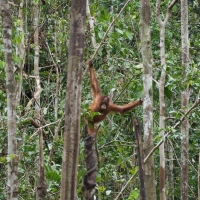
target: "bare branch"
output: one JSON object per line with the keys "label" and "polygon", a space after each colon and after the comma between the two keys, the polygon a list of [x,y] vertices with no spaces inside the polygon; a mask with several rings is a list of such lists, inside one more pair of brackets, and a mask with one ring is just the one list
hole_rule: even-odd
{"label": "bare branch", "polygon": [[173,0],[170,4],[167,9],[167,14],[166,15],[165,22],[164,22],[165,24],[165,26],[168,21],[171,15],[171,13],[173,6],[179,1],[177,0]]}
{"label": "bare branch", "polygon": [[159,26],[161,27],[163,23],[161,19],[160,13],[161,11],[160,10],[160,6],[161,0],[157,0],[156,5],[156,15],[158,22]]}
{"label": "bare branch", "polygon": [[29,109],[32,104],[33,104],[34,100],[36,100],[38,96],[39,96],[42,91],[42,88],[40,88],[34,95],[34,96],[28,103],[25,109],[27,109],[25,110]]}
{"label": "bare branch", "polygon": [[166,16],[163,22],[160,15],[161,10],[160,12],[160,6],[161,0],[157,0],[156,5],[156,14],[158,22],[160,27],[164,27],[163,26],[165,27],[171,15],[171,13],[173,6],[179,1],[177,0],[173,0],[170,4],[167,9]]}
{"label": "bare branch", "polygon": [[29,118],[28,120],[33,124],[31,125],[35,125],[33,126],[38,129],[37,130],[35,133],[34,132],[30,138],[31,139],[41,130],[46,127],[57,123],[61,120],[63,119],[60,119],[54,122],[47,124],[43,126],[39,126],[39,128],[36,123],[34,124],[32,120]]}

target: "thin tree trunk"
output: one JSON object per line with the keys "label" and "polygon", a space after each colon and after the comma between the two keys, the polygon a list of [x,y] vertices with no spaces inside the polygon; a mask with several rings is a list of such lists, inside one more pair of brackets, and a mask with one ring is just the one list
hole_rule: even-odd
{"label": "thin tree trunk", "polygon": [[18,84],[17,82],[16,91],[16,104],[19,105],[21,97],[22,84],[23,80],[23,72],[25,60],[25,54],[26,56],[25,47],[25,38],[24,25],[24,21],[23,10],[22,10],[24,6],[24,0],[22,0],[19,5],[18,17],[20,22],[18,29],[19,33],[17,34],[21,34],[21,40],[19,45],[18,43],[16,50],[16,54],[19,58],[19,62],[17,63],[18,69],[18,74],[20,78]]}
{"label": "thin tree trunk", "polygon": [[[187,118],[182,122],[181,127],[181,134],[183,138],[182,137],[181,144],[181,200],[187,200],[188,198],[188,162],[189,156],[188,152],[189,144],[189,121]],[[181,95],[181,104],[183,109],[187,108],[188,107],[189,99],[189,93],[186,89],[186,91],[183,91]]]}
{"label": "thin tree trunk", "polygon": [[[143,111],[144,133],[144,157],[146,157],[149,153],[153,147],[153,103],[152,76],[152,51],[151,46],[150,23],[150,13],[151,15],[150,6],[150,1],[148,0],[141,0],[141,8],[140,31],[141,45],[142,49],[141,50],[143,62],[143,84],[144,94]],[[156,196],[155,175],[154,166],[154,158],[152,154],[151,156],[146,163],[144,167],[145,174],[145,178],[146,198],[149,200],[153,200],[157,199]]]}
{"label": "thin tree trunk", "polygon": [[43,146],[43,132],[41,129],[39,132],[39,162],[40,160],[39,165],[39,181],[38,188],[37,186],[39,200],[44,200],[47,192],[47,187],[45,179],[44,163]]}
{"label": "thin tree trunk", "polygon": [[[188,162],[189,156],[188,152],[189,144],[189,122],[188,118],[185,118],[181,125],[181,135],[183,136],[181,142],[181,199],[183,200],[187,200],[188,198]],[[185,83],[184,81],[186,77],[186,71],[188,70],[189,64],[189,50],[188,29],[188,1],[186,0],[181,0],[181,29],[182,49],[182,56],[183,76],[183,86]],[[188,109],[189,99],[189,89],[186,85],[186,90],[182,91],[181,98],[181,104],[182,108],[184,111]]]}
{"label": "thin tree trunk", "polygon": [[88,19],[89,25],[89,29],[91,32],[91,36],[92,44],[94,48],[97,47],[95,34],[94,25],[94,17],[91,16],[89,4],[89,0],[86,0],[86,12]]}
{"label": "thin tree trunk", "polygon": [[[55,121],[57,121],[58,117],[58,111],[59,97],[58,99],[59,95],[60,82],[60,78],[59,69],[57,62],[58,64],[58,58],[57,43],[57,21],[55,21],[54,26],[54,41],[55,55],[56,61],[54,63],[56,71],[56,85],[55,100],[55,109],[54,113]],[[58,134],[58,125],[56,124],[55,128],[55,132],[54,137],[57,138]]]}
{"label": "thin tree trunk", "polygon": [[[35,93],[36,93],[41,90],[40,82],[39,71],[39,46],[38,42],[39,36],[38,13],[38,5],[36,2],[34,5],[34,55],[34,75],[36,83],[35,86]],[[35,116],[33,116],[37,119],[37,123],[40,123],[40,95],[37,95],[36,99],[35,97]]]}
{"label": "thin tree trunk", "polygon": [[[161,51],[160,53],[162,70],[161,75],[159,82],[159,97],[160,109],[159,124],[160,134],[161,138],[164,137],[165,131],[165,106],[164,93],[164,89],[166,73],[165,51],[165,28],[166,27],[162,27],[160,33],[160,47]],[[160,160],[159,179],[159,184],[160,192],[159,190],[160,196],[160,200],[164,200],[166,199],[165,188],[165,154],[164,143],[162,143],[159,148]]]}
{"label": "thin tree trunk", "polygon": [[14,77],[14,67],[13,63],[12,44],[12,35],[11,37],[12,29],[12,17],[10,13],[10,9],[7,0],[0,0],[0,5],[2,21],[3,38],[4,46],[4,54],[6,66],[6,81],[7,103],[7,124],[8,152],[7,158],[8,168],[8,172],[7,170],[8,180],[6,185],[7,191],[7,200],[17,200],[18,198],[18,161],[17,140],[16,133],[17,129],[16,120],[16,81]]}
{"label": "thin tree trunk", "polygon": [[[39,47],[38,40],[39,35],[38,12],[39,8],[38,7],[38,3],[34,3],[34,48],[35,52],[34,59],[34,75],[36,83],[35,86],[35,94],[41,91],[40,79],[39,72]],[[40,130],[39,135],[38,145],[39,155],[39,176],[37,186],[36,199],[41,200],[42,200],[45,198],[46,194],[46,189],[45,176],[44,165],[43,146],[43,132],[44,131]],[[34,117],[37,123],[40,124],[40,92],[35,99],[35,110]]]}
{"label": "thin tree trunk", "polygon": [[[157,0],[156,7],[156,14],[158,23],[160,27],[160,56],[161,64],[162,68],[161,75],[159,82],[159,95],[160,111],[159,122],[160,136],[163,138],[165,134],[165,97],[164,92],[166,73],[166,65],[165,46],[165,30],[171,14],[171,10],[177,1],[178,0],[173,0],[168,7],[164,21],[161,18],[161,12],[160,8],[161,0]],[[160,160],[159,182],[160,192],[159,190],[160,196],[160,200],[166,200],[166,196],[165,191],[166,191],[165,184],[165,170],[166,172],[165,165],[165,154],[164,143],[162,143],[159,148]]]}
{"label": "thin tree trunk", "polygon": [[68,61],[67,84],[66,95],[65,118],[64,145],[63,149],[62,164],[61,192],[61,200],[77,200],[77,194],[76,190],[77,184],[77,179],[78,157],[79,151],[80,129],[80,122],[81,100],[81,94],[82,72],[82,65],[84,48],[85,30],[86,1],[87,0],[73,0],[71,7],[71,18],[70,33],[69,50]]}
{"label": "thin tree trunk", "polygon": [[168,186],[166,190],[168,191],[167,199],[170,200],[174,200],[174,175],[173,171],[174,165],[173,163],[174,159],[174,155],[171,141],[169,139],[167,143],[169,144],[167,146],[169,158],[167,173],[168,174],[167,177]]}
{"label": "thin tree trunk", "polygon": [[[54,59],[48,43],[46,39],[46,44],[48,48],[50,57],[51,57],[53,63],[56,71],[56,89],[55,93],[54,108],[54,117],[56,122],[58,119],[58,110],[59,98],[60,80],[59,67],[58,62],[58,58],[57,41],[57,21],[55,21],[54,26],[54,35],[53,39],[54,41],[55,57],[55,61]],[[54,143],[56,140],[57,139],[60,126],[60,123],[59,123],[55,125],[55,129],[54,134],[52,146],[50,150],[49,157],[49,163],[51,160],[54,149]]]}
{"label": "thin tree trunk", "polygon": [[136,138],[137,142],[138,160],[139,169],[140,185],[140,200],[146,200],[145,182],[144,177],[144,164],[143,153],[142,138],[141,127],[139,119],[136,119],[134,122]]}

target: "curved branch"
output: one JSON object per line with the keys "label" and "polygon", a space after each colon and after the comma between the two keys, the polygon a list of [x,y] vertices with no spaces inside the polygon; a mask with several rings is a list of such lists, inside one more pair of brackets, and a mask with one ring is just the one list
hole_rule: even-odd
{"label": "curved branch", "polygon": [[166,17],[164,21],[165,24],[165,26],[168,21],[171,15],[171,13],[173,6],[179,1],[177,0],[173,0],[170,4],[167,9],[167,12]]}
{"label": "curved branch", "polygon": [[160,13],[161,11],[160,10],[160,6],[161,0],[157,0],[156,5],[156,15],[158,22],[159,26],[161,27],[163,23],[161,19]]}
{"label": "curved branch", "polygon": [[157,0],[156,5],[156,15],[158,22],[159,26],[162,27],[164,26],[165,27],[171,15],[171,12],[173,7],[178,1],[179,0],[175,0],[171,1],[171,2],[167,9],[166,16],[163,22],[160,15],[160,6],[161,0]]}

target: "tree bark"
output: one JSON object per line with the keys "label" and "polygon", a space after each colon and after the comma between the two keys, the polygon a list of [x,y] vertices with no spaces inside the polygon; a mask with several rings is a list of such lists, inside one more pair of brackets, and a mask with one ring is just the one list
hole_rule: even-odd
{"label": "tree bark", "polygon": [[38,188],[37,186],[39,200],[44,200],[47,193],[47,187],[45,179],[44,161],[43,148],[43,130],[40,130],[39,133],[39,181]]}
{"label": "tree bark", "polygon": [[[40,82],[39,71],[39,46],[38,42],[39,38],[38,39],[39,35],[38,13],[38,5],[36,2],[34,5],[34,25],[33,23],[34,29],[34,74],[36,83],[35,86],[35,93],[36,93],[41,90]],[[40,95],[37,95],[35,99],[35,116],[34,116],[37,120],[38,123],[40,123]]]}
{"label": "tree bark", "polygon": [[[187,200],[188,198],[188,169],[189,149],[189,122],[188,118],[185,118],[181,125],[181,133],[182,137],[181,144],[181,199],[183,200]],[[184,87],[187,74],[187,72],[189,65],[189,50],[188,29],[188,1],[186,0],[181,0],[181,26],[182,56],[183,76],[183,87]],[[189,99],[189,89],[187,85],[185,89],[185,90],[182,91],[181,98],[181,103],[183,111],[187,110],[188,109]]]}
{"label": "tree bark", "polygon": [[21,39],[20,44],[17,45],[16,49],[16,53],[19,59],[19,61],[17,63],[18,68],[17,73],[18,71],[18,75],[20,78],[18,82],[17,81],[16,92],[16,104],[19,105],[21,98],[22,85],[23,79],[23,72],[25,61],[25,54],[26,56],[25,47],[25,38],[24,23],[25,25],[23,10],[24,4],[24,0],[23,0],[19,3],[18,18],[20,22],[18,28],[18,34],[21,34]]}
{"label": "tree bark", "polygon": [[[150,1],[148,0],[141,0],[141,8],[140,31],[141,45],[142,49],[141,50],[143,62],[143,86],[144,94],[143,111],[144,133],[144,157],[146,157],[149,153],[153,147],[153,103],[152,76],[152,50],[151,46],[150,23]],[[157,199],[156,196],[155,175],[154,166],[154,158],[152,154],[151,156],[147,161],[144,167],[145,174],[145,178],[146,198],[149,200],[153,200]]]}
{"label": "tree bark", "polygon": [[82,71],[82,66],[84,47],[85,26],[86,4],[86,0],[73,0],[71,7],[71,17],[70,34],[69,49],[68,62],[67,83],[67,87],[65,113],[65,123],[64,140],[64,144],[62,162],[62,167],[61,190],[61,200],[67,200],[65,199],[73,200],[77,199],[76,189],[77,183],[77,177],[78,157],[79,151],[80,129],[80,121],[81,99],[81,93]]}
{"label": "tree bark", "polygon": [[[38,3],[35,2],[34,5],[34,49],[35,53],[34,58],[34,67],[35,87],[35,94],[41,91],[40,77],[39,74],[39,43],[38,45],[39,39],[39,25],[38,20],[39,22],[38,15],[39,12]],[[39,132],[38,149],[39,153],[39,157],[38,162],[39,160],[38,168],[39,174],[37,188],[36,195],[36,199],[39,200],[43,200],[45,197],[47,192],[47,188],[45,180],[44,162],[43,147],[43,132],[41,129]],[[40,107],[40,92],[35,99],[35,108],[34,117],[36,121],[36,123],[40,124],[40,117],[41,119],[40,112],[41,108]]]}
{"label": "tree bark", "polygon": [[84,177],[83,181],[82,186],[83,195],[85,200],[94,200],[95,191],[96,181],[96,159],[95,146],[95,142],[96,138],[95,135],[89,134],[88,135],[87,126],[85,126],[85,136],[86,134],[85,143],[85,157],[87,172]]}
{"label": "tree bark", "polygon": [[96,41],[95,33],[94,26],[94,17],[91,16],[89,4],[89,0],[86,0],[86,12],[88,19],[89,27],[89,31],[91,31],[91,37],[93,48],[95,48],[97,46]]}
{"label": "tree bark", "polygon": [[7,200],[17,200],[18,198],[18,161],[17,140],[16,133],[17,129],[16,120],[16,81],[14,77],[13,52],[12,54],[12,35],[11,37],[12,29],[12,17],[10,13],[10,9],[7,0],[0,0],[0,5],[2,21],[3,38],[4,46],[4,54],[6,66],[6,82],[7,104],[7,123],[8,129],[7,127],[8,149],[8,153],[7,157],[8,169],[7,173],[8,177],[7,186]]}
{"label": "tree bark", "polygon": [[146,200],[145,182],[144,177],[144,163],[143,154],[142,139],[142,135],[141,130],[140,123],[138,119],[137,118],[134,122],[135,129],[135,133],[137,142],[138,160],[139,169],[140,185],[140,200]]}
{"label": "tree bark", "polygon": [[174,172],[173,174],[174,168],[174,154],[173,150],[172,143],[169,139],[167,143],[167,148],[169,159],[168,163],[167,167],[168,166],[166,174],[167,174],[167,179],[168,185],[167,183],[168,187],[165,189],[168,191],[167,200],[174,200]]}
{"label": "tree bark", "polygon": [[[163,138],[165,134],[165,97],[164,90],[165,86],[166,70],[166,65],[165,46],[165,34],[166,26],[168,22],[171,15],[171,11],[177,0],[173,0],[170,4],[167,9],[166,16],[164,20],[161,19],[161,7],[160,9],[161,0],[157,0],[156,7],[156,14],[158,23],[160,27],[160,53],[161,67],[162,67],[160,79],[158,85],[159,83],[159,104],[160,102],[159,122],[160,136]],[[159,190],[160,196],[160,200],[166,200],[166,195],[165,190],[166,192],[165,183],[165,170],[166,172],[165,163],[165,150],[164,143],[162,143],[159,148],[160,161],[159,178],[159,182],[160,192]]]}
{"label": "tree bark", "polygon": [[[188,198],[188,169],[189,149],[189,121],[187,117],[182,123],[181,126],[181,134],[183,138],[182,137],[181,144],[181,200],[187,200]],[[186,89],[186,91],[183,91],[181,97],[181,102],[183,109],[187,108],[188,107],[189,99],[189,93]]]}

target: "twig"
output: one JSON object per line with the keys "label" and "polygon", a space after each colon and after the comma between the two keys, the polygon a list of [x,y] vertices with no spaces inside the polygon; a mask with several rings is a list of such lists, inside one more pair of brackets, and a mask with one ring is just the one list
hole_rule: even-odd
{"label": "twig", "polygon": [[40,88],[34,95],[34,97],[30,100],[26,106],[26,108],[24,109],[28,110],[33,103],[35,99],[36,100],[38,96],[39,96],[42,91],[42,88]]}
{"label": "twig", "polygon": [[[33,134],[30,138],[31,139],[42,129],[48,126],[55,124],[61,120],[63,119],[60,119],[56,121],[45,125],[37,128],[39,129],[34,133]],[[30,119],[29,120],[30,122]]]}
{"label": "twig", "polygon": [[128,146],[126,145],[130,146],[134,146],[133,143],[129,142],[122,141],[118,140],[113,140],[111,141],[107,143],[106,143],[97,149],[100,150],[101,150],[107,147],[110,147],[110,144],[113,144],[114,142],[125,143],[125,144],[119,146]]}

